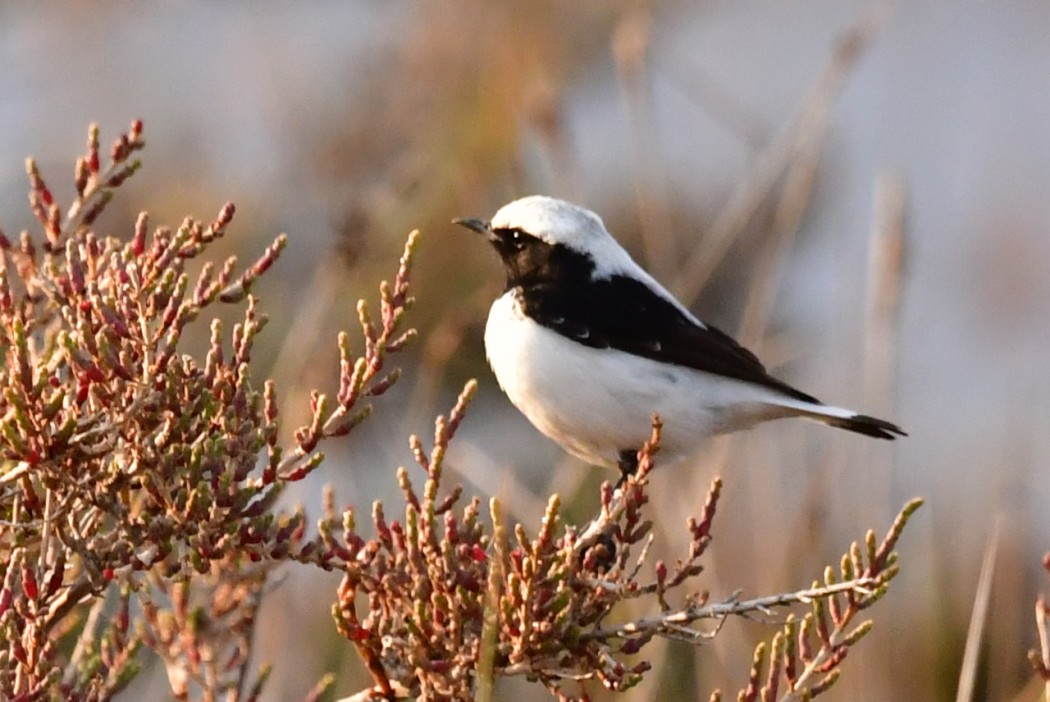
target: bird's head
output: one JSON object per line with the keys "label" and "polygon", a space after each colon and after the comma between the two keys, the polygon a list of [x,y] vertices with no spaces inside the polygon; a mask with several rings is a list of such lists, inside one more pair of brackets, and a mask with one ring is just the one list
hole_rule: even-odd
{"label": "bird's head", "polygon": [[636,267],[626,252],[607,231],[600,217],[591,211],[565,201],[541,195],[533,195],[513,201],[499,209],[490,221],[466,218],[454,222],[485,235],[500,255],[507,269],[509,282],[516,284],[523,279],[537,274],[544,276],[555,272],[551,267],[568,268],[595,278],[603,278],[622,273]]}

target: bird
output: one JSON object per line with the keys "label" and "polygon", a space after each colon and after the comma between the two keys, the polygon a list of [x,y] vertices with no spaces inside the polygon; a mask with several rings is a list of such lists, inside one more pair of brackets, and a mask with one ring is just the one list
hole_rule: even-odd
{"label": "bird", "polygon": [[501,259],[506,275],[506,287],[490,308],[484,332],[485,354],[503,392],[537,429],[570,454],[591,465],[618,468],[625,477],[637,468],[637,454],[649,437],[654,415],[662,423],[660,450],[664,462],[675,462],[691,454],[706,437],[749,428],[764,421],[797,416],[879,439],[894,439],[907,433],[889,421],[827,404],[771,375],[756,356],[723,331],[701,321],[636,262],[614,238],[596,213],[567,201],[536,194],[506,204],[491,219],[461,218],[452,221],[486,237]]}

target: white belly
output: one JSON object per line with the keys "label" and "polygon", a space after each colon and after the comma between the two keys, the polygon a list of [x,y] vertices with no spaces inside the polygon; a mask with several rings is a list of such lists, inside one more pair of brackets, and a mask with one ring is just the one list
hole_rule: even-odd
{"label": "white belly", "polygon": [[574,455],[591,464],[615,466],[622,450],[638,450],[650,435],[652,414],[656,413],[664,423],[661,458],[678,459],[695,448],[705,436],[741,429],[782,414],[784,409],[766,403],[773,394],[761,387],[678,366],[665,364],[610,349],[594,349],[572,341],[524,316],[511,291],[498,299],[491,308],[485,331],[487,357],[502,389],[539,430]]}

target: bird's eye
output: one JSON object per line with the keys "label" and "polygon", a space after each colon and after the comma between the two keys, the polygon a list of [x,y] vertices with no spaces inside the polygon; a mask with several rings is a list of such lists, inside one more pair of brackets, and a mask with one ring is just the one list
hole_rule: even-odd
{"label": "bird's eye", "polygon": [[500,231],[503,239],[507,246],[514,250],[522,250],[528,245],[530,238],[526,233],[519,229],[515,228],[508,228]]}

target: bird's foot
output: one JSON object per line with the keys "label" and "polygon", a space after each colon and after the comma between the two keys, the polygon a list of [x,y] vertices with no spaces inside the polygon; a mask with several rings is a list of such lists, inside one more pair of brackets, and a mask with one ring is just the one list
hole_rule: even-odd
{"label": "bird's foot", "polygon": [[621,475],[620,479],[614,488],[618,490],[623,487],[629,477],[636,474],[639,465],[637,449],[625,449],[620,451],[619,456],[618,465]]}

